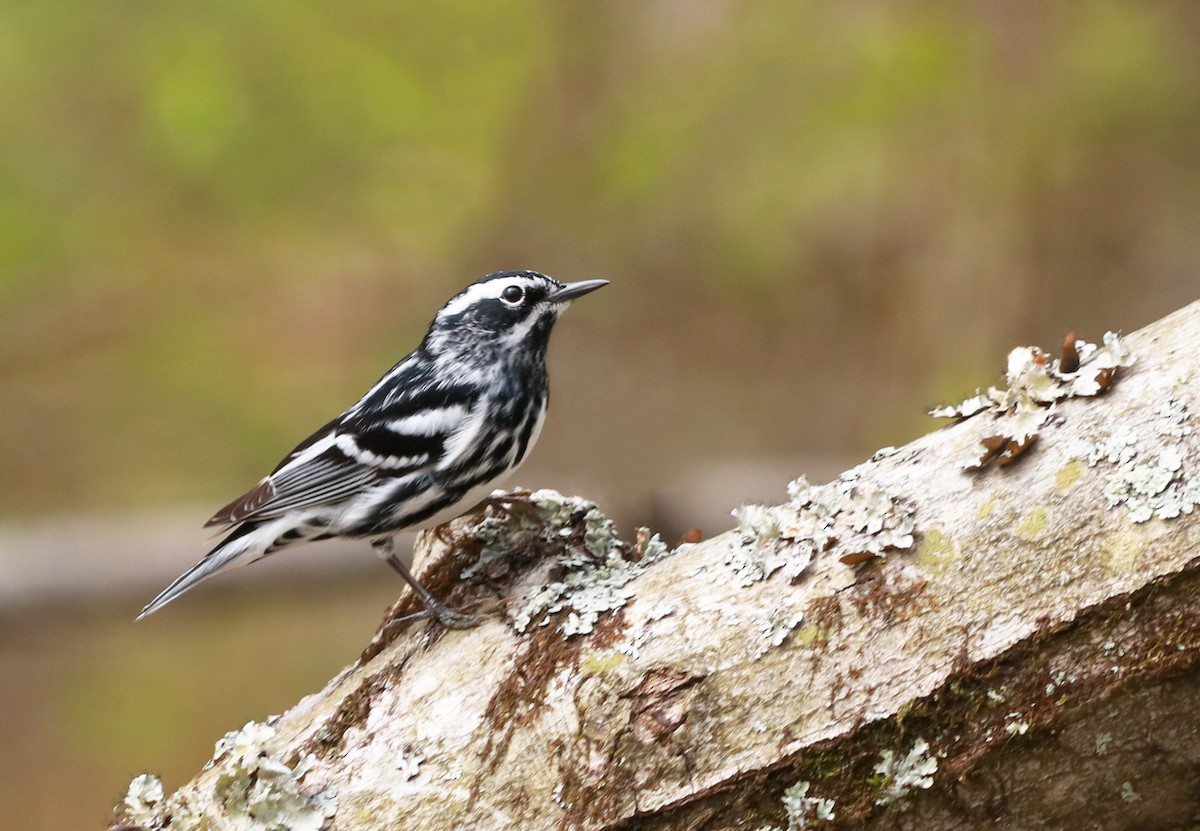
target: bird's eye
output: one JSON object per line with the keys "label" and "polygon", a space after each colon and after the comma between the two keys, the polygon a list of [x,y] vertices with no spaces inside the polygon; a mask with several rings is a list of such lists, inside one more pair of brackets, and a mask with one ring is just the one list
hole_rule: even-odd
{"label": "bird's eye", "polygon": [[515,285],[510,285],[504,289],[501,295],[502,299],[507,303],[515,305],[521,302],[524,298],[525,292],[522,287]]}

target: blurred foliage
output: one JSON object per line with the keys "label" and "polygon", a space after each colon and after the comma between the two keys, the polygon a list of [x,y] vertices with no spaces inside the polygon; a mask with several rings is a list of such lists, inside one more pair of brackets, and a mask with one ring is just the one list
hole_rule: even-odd
{"label": "blurred foliage", "polygon": [[[463,283],[492,268],[533,265],[567,277],[605,275],[624,285],[605,299],[607,323],[578,335],[588,352],[610,350],[610,374],[640,354],[659,354],[651,403],[682,424],[697,401],[731,393],[798,416],[729,437],[729,453],[803,452],[810,446],[863,452],[877,439],[895,444],[924,428],[922,405],[992,377],[1008,344],[1086,324],[1133,328],[1188,300],[1197,263],[1200,6],[1109,0],[1085,4],[917,2],[624,2],[601,4],[445,2],[122,4],[12,2],[0,9],[0,395],[1,504],[7,513],[226,497],[356,394],[419,337],[433,309]],[[701,416],[664,455],[667,465],[705,454],[740,407],[718,407],[710,425]],[[830,421],[869,384],[907,388],[902,411]],[[636,463],[661,439],[633,437],[612,464]],[[598,441],[638,432],[630,417]]]}
{"label": "blurred foliage", "polygon": [[0,53],[0,370],[4,399],[5,504],[9,510],[175,499],[195,491],[195,472],[214,447],[267,444],[296,435],[293,420],[277,421],[281,401],[313,400],[313,418],[344,404],[367,378],[323,387],[316,396],[304,388],[337,375],[349,351],[362,352],[362,323],[402,328],[400,344],[419,336],[420,320],[450,285],[443,274],[412,278],[415,310],[396,315],[379,308],[388,270],[435,262],[491,200],[508,135],[535,68],[545,30],[529,7],[460,2],[431,4],[130,4],[117,8],[69,1],[51,6],[20,2],[0,8]]}
{"label": "blurred foliage", "polygon": [[[418,339],[436,306],[470,279],[497,268],[536,267],[566,279],[606,276],[614,285],[573,312],[553,351],[556,409],[522,483],[587,488],[638,502],[694,464],[733,455],[865,454],[928,430],[923,407],[990,382],[1016,343],[1055,344],[1070,326],[1094,340],[1107,328],[1131,330],[1195,299],[1200,241],[1200,5],[1182,0],[1084,2],[621,0],[603,3],[334,0],[180,3],[9,0],[0,12],[0,515],[121,508],[203,499],[218,505],[254,480],[296,441],[349,403]],[[15,733],[0,789],[13,827],[101,825],[105,806],[161,749],[180,748],[161,770],[173,785],[197,765],[221,731],[285,706],[353,657],[377,605],[321,599],[322,615],[281,611],[267,598],[213,626],[198,621],[204,599],[128,636],[127,615],[28,631],[0,625],[6,724]],[[79,805],[46,796],[81,781]]]}
{"label": "blurred foliage", "polygon": [[190,778],[211,755],[214,743],[227,731],[286,709],[302,695],[316,690],[355,656],[371,633],[362,613],[381,614],[393,597],[387,586],[363,587],[334,580],[305,591],[293,584],[286,593],[238,592],[206,597],[153,627],[133,626],[127,608],[82,606],[71,613],[26,614],[0,619],[0,725],[6,740],[0,758],[0,807],[4,808],[7,827],[26,829],[103,828],[133,775],[150,768],[174,789]]}

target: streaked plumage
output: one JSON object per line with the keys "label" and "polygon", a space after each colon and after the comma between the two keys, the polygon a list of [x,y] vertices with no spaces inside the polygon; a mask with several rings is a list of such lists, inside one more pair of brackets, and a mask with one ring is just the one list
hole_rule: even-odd
{"label": "streaked plumage", "polygon": [[435,618],[449,625],[466,625],[470,620],[436,603],[392,553],[391,538],[397,531],[438,526],[474,506],[516,469],[536,442],[546,415],[548,388],[545,358],[551,328],[570,301],[607,283],[599,280],[563,284],[534,271],[489,274],[450,299],[437,315],[420,345],[384,375],[356,404],[301,443],[252,489],[220,510],[205,524],[230,531],[218,545],[144,608],[138,619],[150,614],[224,567],[247,564],[294,543],[336,537],[369,538],[379,553],[411,583]]}

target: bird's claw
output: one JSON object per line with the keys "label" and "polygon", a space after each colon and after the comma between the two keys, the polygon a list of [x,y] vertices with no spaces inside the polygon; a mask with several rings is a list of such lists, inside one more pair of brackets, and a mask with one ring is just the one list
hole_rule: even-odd
{"label": "bird's claw", "polygon": [[478,625],[482,619],[481,615],[464,612],[456,611],[444,606],[437,606],[394,618],[382,627],[381,634],[389,635],[405,623],[417,620],[431,619],[445,628],[461,630],[469,629]]}
{"label": "bird's claw", "polygon": [[437,622],[446,628],[463,630],[473,628],[481,622],[481,616],[476,614],[461,612],[442,607],[439,612],[431,612],[430,616]]}

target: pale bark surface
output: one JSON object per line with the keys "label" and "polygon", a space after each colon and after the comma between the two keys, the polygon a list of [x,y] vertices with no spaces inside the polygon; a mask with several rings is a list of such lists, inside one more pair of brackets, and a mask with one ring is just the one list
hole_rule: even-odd
{"label": "pale bark surface", "polygon": [[[835,819],[820,827],[985,828],[1178,828],[1200,820],[1200,753],[1198,513],[1140,522],[1105,496],[1113,465],[1079,458],[1081,443],[1104,441],[1118,425],[1135,432],[1142,459],[1177,449],[1185,476],[1200,466],[1200,431],[1166,430],[1160,408],[1169,398],[1197,411],[1192,379],[1200,377],[1200,303],[1126,338],[1138,360],[1099,398],[1067,400],[1031,450],[1008,467],[966,474],[960,464],[989,428],[987,414],[938,430],[858,470],[859,481],[883,488],[914,511],[914,548],[856,567],[821,554],[794,583],[780,574],[743,586],[729,565],[747,545],[737,532],[686,547],[650,565],[628,585],[634,595],[620,611],[603,614],[593,633],[566,637],[557,624],[514,631],[514,602],[469,631],[436,631],[424,622],[412,624],[275,721],[267,751],[290,767],[308,753],[301,791],[328,798],[331,829],[730,829],[787,828],[783,790],[805,780],[809,796],[832,800]],[[208,816],[213,827],[242,827],[226,804],[232,753],[225,753],[172,799]],[[930,788],[917,787],[885,806],[890,780],[875,769],[886,751],[903,758],[920,739],[937,763]],[[462,563],[449,544],[427,534],[420,553],[431,588],[445,594]],[[493,597],[491,586],[458,584],[452,602]],[[185,827],[179,810],[169,828]]]}

